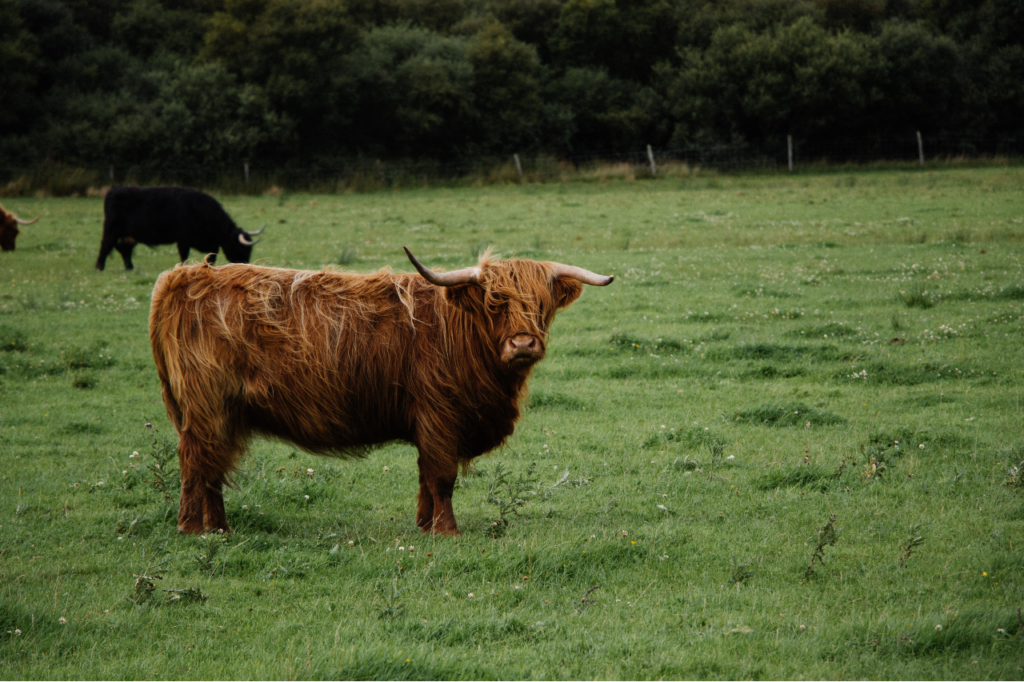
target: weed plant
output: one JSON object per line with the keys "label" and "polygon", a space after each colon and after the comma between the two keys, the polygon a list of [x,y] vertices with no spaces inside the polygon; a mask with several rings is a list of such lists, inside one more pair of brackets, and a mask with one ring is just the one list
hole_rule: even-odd
{"label": "weed plant", "polygon": [[[293,192],[220,199],[247,230],[268,223],[253,259],[263,265],[312,269],[333,266],[346,249],[359,249],[352,269],[411,271],[403,244],[431,267],[464,268],[481,248],[578,265],[618,276],[558,314],[514,437],[458,480],[453,503],[463,536],[439,539],[418,532],[416,451],[406,444],[388,444],[352,461],[313,457],[283,443],[255,438],[224,496],[233,535],[181,536],[176,531],[179,478],[174,431],[165,416],[147,334],[148,300],[157,276],[178,259],[173,246],[136,250],[136,271],[92,269],[103,223],[101,198],[8,198],[3,205],[23,216],[43,215],[0,262],[0,678],[44,678],[608,678],[1022,678],[1024,565],[1022,349],[1024,345],[1024,169],[1009,167],[710,177],[697,171],[642,181],[595,170],[585,183],[507,184],[316,196]],[[933,297],[933,306],[909,305],[893,294],[919,285]]]}

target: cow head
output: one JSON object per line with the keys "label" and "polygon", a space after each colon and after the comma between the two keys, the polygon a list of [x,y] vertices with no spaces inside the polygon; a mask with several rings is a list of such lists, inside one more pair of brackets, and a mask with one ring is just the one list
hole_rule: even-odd
{"label": "cow head", "polygon": [[35,223],[40,218],[38,217],[30,221],[22,220],[15,214],[7,211],[0,205],[0,248],[4,251],[11,251],[15,250],[15,241],[20,232],[18,225],[27,225]]}
{"label": "cow head", "polygon": [[226,258],[231,262],[236,263],[250,263],[252,248],[260,240],[254,240],[253,237],[257,236],[265,230],[266,224],[257,231],[250,232],[237,228],[232,232],[226,242],[221,245]]}
{"label": "cow head", "polygon": [[443,288],[446,300],[472,316],[491,340],[498,360],[512,370],[526,370],[545,357],[548,330],[557,310],[568,306],[582,294],[583,284],[607,286],[615,277],[599,275],[581,268],[558,263],[521,260],[492,261],[489,252],[482,255],[477,266],[449,272],[436,273],[425,267],[406,249],[407,256],[423,277],[432,283]]}

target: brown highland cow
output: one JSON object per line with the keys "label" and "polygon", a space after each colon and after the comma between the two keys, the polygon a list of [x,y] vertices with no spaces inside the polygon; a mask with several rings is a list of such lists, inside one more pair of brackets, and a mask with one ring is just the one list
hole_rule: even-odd
{"label": "brown highland cow", "polygon": [[39,216],[30,221],[21,219],[15,213],[9,212],[0,205],[0,248],[4,251],[13,251],[16,247],[16,239],[20,232],[18,225],[30,225],[39,220]]}
{"label": "brown highland cow", "polygon": [[548,331],[555,314],[581,296],[583,283],[604,286],[613,280],[573,266],[527,260],[494,261],[486,253],[475,267],[435,274],[406,252],[421,276],[382,271],[372,274],[302,271],[234,264],[216,268],[204,263],[163,272],[154,289],[150,319],[150,336],[167,412],[178,433],[182,484],[178,531],[196,534],[212,528],[228,532],[222,488],[254,434],[289,441],[312,453],[340,457],[359,456],[372,446],[399,439],[417,446],[420,484],[416,523],[425,533],[459,534],[451,499],[459,467],[500,445],[512,432],[520,414],[518,401],[533,366],[544,357]]}

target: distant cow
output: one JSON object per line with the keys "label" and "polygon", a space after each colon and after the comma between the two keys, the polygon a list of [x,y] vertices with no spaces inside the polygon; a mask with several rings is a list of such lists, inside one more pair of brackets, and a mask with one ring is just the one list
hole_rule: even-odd
{"label": "distant cow", "polygon": [[194,535],[213,528],[229,532],[221,489],[255,434],[289,441],[314,454],[344,457],[361,456],[372,446],[398,440],[418,447],[419,492],[416,522],[423,532],[459,535],[451,499],[459,467],[506,441],[520,415],[518,403],[533,366],[544,357],[549,329],[556,312],[580,297],[584,283],[603,287],[614,280],[574,266],[528,260],[494,261],[485,253],[475,267],[438,274],[425,267],[405,250],[421,276],[382,271],[372,274],[306,271],[239,265],[212,268],[209,263],[178,267],[159,276],[152,298],[150,337],[167,413],[177,432],[182,488],[177,529]]}
{"label": "distant cow", "polygon": [[113,249],[119,250],[127,270],[133,269],[132,252],[137,243],[153,246],[161,244],[176,243],[181,261],[186,261],[191,248],[215,256],[220,248],[228,260],[237,263],[248,263],[254,243],[252,238],[261,233],[265,227],[255,232],[248,232],[239,228],[214,198],[200,191],[185,188],[169,187],[144,188],[127,186],[114,186],[108,191],[104,203],[103,235],[96,269],[103,271],[108,256]]}
{"label": "distant cow", "polygon": [[16,214],[6,211],[0,204],[0,248],[4,251],[14,251],[16,239],[20,232],[18,225],[29,225],[34,223],[39,220],[39,216],[30,221],[20,219]]}

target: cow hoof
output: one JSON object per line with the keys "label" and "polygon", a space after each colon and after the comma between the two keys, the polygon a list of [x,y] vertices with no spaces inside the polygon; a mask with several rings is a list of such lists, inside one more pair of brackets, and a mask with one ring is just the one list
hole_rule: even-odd
{"label": "cow hoof", "polygon": [[460,536],[463,534],[457,529],[448,529],[434,530],[432,531],[434,535],[452,537],[456,536]]}

